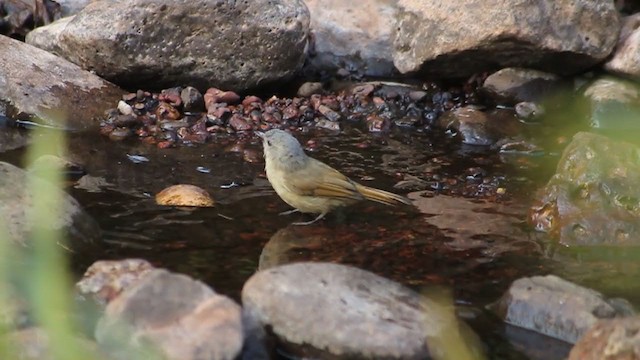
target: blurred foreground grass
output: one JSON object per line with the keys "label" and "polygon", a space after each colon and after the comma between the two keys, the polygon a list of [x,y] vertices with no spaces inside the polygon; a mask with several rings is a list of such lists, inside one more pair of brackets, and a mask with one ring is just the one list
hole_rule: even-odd
{"label": "blurred foreground grass", "polygon": [[[19,247],[11,244],[6,231],[6,224],[0,225],[0,289],[2,304],[10,304],[17,300],[9,298],[9,294],[18,295],[26,304],[28,311],[34,318],[35,325],[41,327],[47,335],[51,357],[55,359],[84,360],[93,358],[86,347],[79,344],[77,327],[72,320],[73,314],[72,283],[68,268],[67,259],[60,245],[64,244],[64,235],[61,230],[55,230],[55,216],[61,213],[63,191],[50,191],[46,188],[38,186],[33,177],[29,177],[25,191],[33,195],[33,202],[26,214],[26,223],[33,224],[28,247]],[[33,135],[36,140],[27,151],[26,163],[31,164],[36,159],[45,154],[54,154],[65,147],[65,137],[63,133],[47,131],[46,137],[42,132],[46,130],[35,130]],[[41,178],[49,182],[56,188],[62,189],[62,173],[53,166],[42,169]],[[4,340],[0,345],[2,359],[15,359],[19,350],[14,348]],[[2,328],[1,332],[5,333],[12,329]]]}

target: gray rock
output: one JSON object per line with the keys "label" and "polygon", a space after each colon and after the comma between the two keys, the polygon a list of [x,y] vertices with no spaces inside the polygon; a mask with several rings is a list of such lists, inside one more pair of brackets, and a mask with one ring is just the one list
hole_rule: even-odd
{"label": "gray rock", "polygon": [[486,146],[494,144],[500,137],[496,127],[486,113],[475,108],[467,106],[468,107],[459,108],[445,113],[437,120],[440,127],[453,130],[459,134],[463,144]]}
{"label": "gray rock", "polygon": [[422,359],[434,354],[441,354],[439,338],[461,331],[468,335],[469,329],[447,316],[442,306],[392,281],[353,267],[328,263],[295,263],[258,272],[246,282],[242,292],[243,309],[254,322],[268,326],[281,341],[283,345],[291,350],[322,358],[374,358],[397,359]]}
{"label": "gray rock", "polygon": [[587,332],[582,337],[575,345],[569,355],[568,360],[635,360],[640,359],[640,317],[625,318],[606,320],[600,320]]}
{"label": "gray rock", "polygon": [[633,134],[634,139],[640,129],[640,124],[637,120],[640,113],[640,86],[634,82],[609,76],[599,78],[592,82],[584,91],[584,96],[587,100],[589,112],[588,115],[590,126],[599,130],[612,131],[623,131],[636,130]]}
{"label": "gray rock", "polygon": [[297,91],[297,96],[304,97],[309,97],[314,94],[322,94],[323,92],[323,84],[319,82],[305,82],[305,83],[301,85]]}
{"label": "gray rock", "polygon": [[639,147],[623,141],[617,141],[605,136],[583,132],[576,134],[564,151],[558,163],[555,174],[538,194],[530,210],[529,218],[532,224],[537,230],[551,233],[561,243],[568,246],[587,246],[596,245],[627,246],[640,244],[640,213],[637,197],[637,190],[640,185],[640,176]]}
{"label": "gray rock", "polygon": [[447,77],[465,77],[478,72],[507,67],[522,67],[533,68],[561,74],[577,73],[602,61],[611,53],[616,43],[619,26],[619,16],[612,1],[570,0],[547,0],[525,1],[501,0],[426,1],[416,0],[400,0],[397,21],[397,30],[394,42],[394,64],[402,73],[421,72],[428,76]]}
{"label": "gray rock", "polygon": [[241,91],[290,76],[302,66],[309,28],[309,13],[302,0],[280,0],[230,1],[200,0],[196,1],[136,0],[132,1],[100,1],[91,3],[75,16],[60,33],[58,47],[65,58],[118,84],[128,87],[166,87],[178,84],[191,85],[203,91],[210,86]]}
{"label": "gray rock", "polygon": [[516,114],[519,119],[527,120],[531,120],[539,118],[545,114],[545,108],[541,105],[537,103],[533,102],[519,102],[514,107]]}
{"label": "gray rock", "polygon": [[609,318],[628,314],[633,309],[618,310],[601,294],[593,290],[577,285],[553,275],[517,279],[498,302],[492,305],[493,310],[507,323],[538,332],[573,344],[592,326],[600,319]]}
{"label": "gray rock", "polygon": [[99,125],[98,119],[104,118],[104,111],[116,103],[125,92],[112,84],[55,55],[5,36],[0,36],[0,63],[4,65],[0,75],[0,100],[6,101],[14,107],[15,111],[33,116],[40,123],[57,127],[67,127],[80,130],[97,129]]}
{"label": "gray rock", "polygon": [[126,339],[129,344],[138,350],[142,344],[158,350],[168,359],[188,360],[193,359],[234,359],[239,355],[243,342],[243,331],[240,306],[227,297],[217,294],[207,286],[184,275],[176,274],[161,269],[157,269],[148,274],[109,303],[96,328],[96,339],[101,345],[115,344]]}
{"label": "gray rock", "polygon": [[556,75],[532,69],[514,68],[505,68],[490,75],[484,82],[482,89],[498,102],[511,105],[521,102],[526,102],[540,101],[550,94],[558,84],[559,79]]}
{"label": "gray rock", "polygon": [[40,189],[47,189],[48,192],[57,193],[61,203],[57,204],[46,203],[51,199],[39,199],[38,205],[59,210],[51,213],[50,224],[52,230],[62,230],[70,237],[68,246],[75,247],[94,245],[99,242],[100,230],[96,222],[87,214],[83,210],[76,200],[70,196],[46,181],[38,178],[31,178],[27,172],[8,163],[0,162],[0,213],[5,221],[8,237],[14,244],[29,245],[29,233],[35,226],[33,219],[28,216],[30,207],[34,204],[35,199],[32,193],[28,192],[28,184],[32,183]]}
{"label": "gray rock", "polygon": [[59,48],[60,38],[59,40],[60,35],[70,21],[73,20],[74,16],[69,16],[58,20],[48,25],[39,27],[29,32],[24,40],[28,44],[47,51],[54,54],[59,55],[62,53]]}
{"label": "gray rock", "polygon": [[613,57],[603,65],[606,70],[613,73],[630,77],[640,80],[640,58],[638,55],[640,52],[640,13],[638,13],[624,18],[622,27],[616,48]]}
{"label": "gray rock", "polygon": [[205,105],[203,96],[195,87],[188,86],[181,90],[181,99],[184,105],[184,110],[191,112],[200,112],[205,110]]}
{"label": "gray rock", "polygon": [[305,0],[311,15],[311,28],[314,38],[313,51],[308,60],[311,67],[318,70],[326,70],[333,71],[346,68],[350,71],[369,76],[388,76],[397,73],[393,61],[393,36],[395,29],[395,18],[397,11],[397,5],[395,0],[367,0],[356,2],[337,0]]}

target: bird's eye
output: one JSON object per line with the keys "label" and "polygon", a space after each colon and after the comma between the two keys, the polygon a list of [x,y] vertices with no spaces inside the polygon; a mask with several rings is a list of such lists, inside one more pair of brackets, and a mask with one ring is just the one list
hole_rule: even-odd
{"label": "bird's eye", "polygon": [[271,143],[268,139],[267,141],[267,145],[270,146],[271,146]]}

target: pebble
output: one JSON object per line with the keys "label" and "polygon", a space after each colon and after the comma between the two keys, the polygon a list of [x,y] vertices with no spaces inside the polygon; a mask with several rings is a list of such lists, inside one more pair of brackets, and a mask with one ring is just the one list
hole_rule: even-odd
{"label": "pebble", "polygon": [[133,108],[126,102],[122,100],[121,99],[118,103],[117,108],[120,113],[124,115],[129,115],[133,114]]}
{"label": "pebble", "polygon": [[164,189],[155,196],[156,204],[164,206],[173,206],[196,207],[213,207],[215,203],[213,199],[206,190],[196,186],[187,184],[181,184],[177,185],[174,185]]}

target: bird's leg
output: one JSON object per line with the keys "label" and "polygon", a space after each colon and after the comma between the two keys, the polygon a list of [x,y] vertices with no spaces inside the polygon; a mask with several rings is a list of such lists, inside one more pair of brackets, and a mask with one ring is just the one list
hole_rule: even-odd
{"label": "bird's leg", "polygon": [[281,216],[289,215],[300,211],[297,209],[294,209],[286,211],[279,213],[280,217]]}
{"label": "bird's leg", "polygon": [[319,215],[314,219],[310,221],[304,222],[298,222],[292,223],[292,225],[296,225],[303,226],[312,224],[319,220],[321,220],[326,214],[327,213],[322,213]]}

